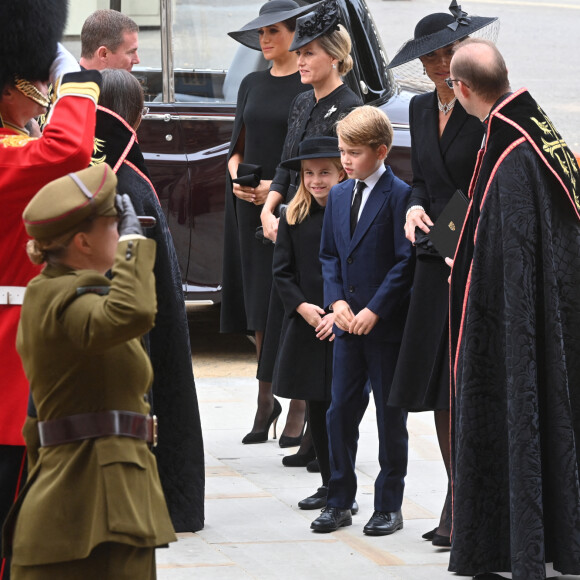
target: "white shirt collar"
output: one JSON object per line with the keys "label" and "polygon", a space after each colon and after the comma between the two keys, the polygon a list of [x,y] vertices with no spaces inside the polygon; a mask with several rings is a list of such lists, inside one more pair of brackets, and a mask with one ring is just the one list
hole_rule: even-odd
{"label": "white shirt collar", "polygon": [[[363,194],[370,194],[370,193],[383,174],[386,170],[384,163],[381,163],[378,169],[373,173],[363,180],[365,182],[366,186],[365,190],[363,190]],[[362,181],[357,179],[355,182],[355,188],[357,183],[360,181]]]}

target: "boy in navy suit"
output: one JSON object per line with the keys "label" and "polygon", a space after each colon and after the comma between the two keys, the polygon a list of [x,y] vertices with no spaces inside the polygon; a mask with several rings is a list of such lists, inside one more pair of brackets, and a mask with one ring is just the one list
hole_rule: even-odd
{"label": "boy in navy suit", "polygon": [[338,123],[337,128],[342,164],[350,179],[333,187],[330,193],[324,220],[320,252],[324,282],[324,304],[335,313],[335,340],[331,407],[327,415],[331,468],[327,506],[310,527],[316,532],[330,532],[352,523],[351,510],[356,491],[355,463],[360,422],[368,404],[367,382],[371,384],[376,406],[380,471],[375,483],[374,513],[364,528],[366,535],[388,535],[403,527],[401,508],[407,464],[408,440],[405,411],[386,405],[404,326],[412,282],[413,256],[411,244],[405,237],[403,226],[410,187],[396,177],[384,163],[393,139],[393,131],[387,116],[377,108],[364,106],[356,109]]}

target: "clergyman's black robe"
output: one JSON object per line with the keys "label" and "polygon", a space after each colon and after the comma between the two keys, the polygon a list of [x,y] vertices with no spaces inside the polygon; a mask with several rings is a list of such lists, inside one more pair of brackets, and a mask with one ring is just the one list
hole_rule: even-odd
{"label": "clergyman's black robe", "polygon": [[545,562],[553,562],[555,569],[565,574],[580,574],[580,484],[579,480],[580,436],[580,232],[577,164],[572,154],[531,96],[523,88],[496,105],[490,116],[485,150],[480,155],[470,189],[471,203],[455,259],[451,280],[452,436],[453,508],[452,546],[449,569],[463,575],[511,570],[514,580],[542,580],[545,576]]}

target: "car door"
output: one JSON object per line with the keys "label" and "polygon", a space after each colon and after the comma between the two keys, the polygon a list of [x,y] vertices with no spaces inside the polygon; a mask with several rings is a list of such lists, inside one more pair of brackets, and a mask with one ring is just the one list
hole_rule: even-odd
{"label": "car door", "polygon": [[[262,2],[232,0],[227,3],[206,3],[190,0],[161,2],[166,24],[162,28],[162,44],[172,48],[162,62],[162,81],[164,85],[162,92],[149,91],[150,111],[139,131],[139,136],[152,176],[168,218],[178,254],[187,302],[218,302],[220,298],[222,269],[226,160],[233,127],[238,88],[245,75],[266,65],[261,53],[241,46],[226,34],[237,29],[257,15]],[[142,71],[148,78],[152,78],[151,71]]]}

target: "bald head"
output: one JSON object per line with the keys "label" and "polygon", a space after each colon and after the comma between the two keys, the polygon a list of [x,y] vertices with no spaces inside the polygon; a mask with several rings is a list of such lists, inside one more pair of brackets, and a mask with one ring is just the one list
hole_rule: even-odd
{"label": "bald head", "polygon": [[458,45],[450,64],[451,78],[461,81],[473,94],[479,100],[491,107],[499,98],[510,90],[507,70],[504,59],[493,42],[481,39],[467,39]]}

